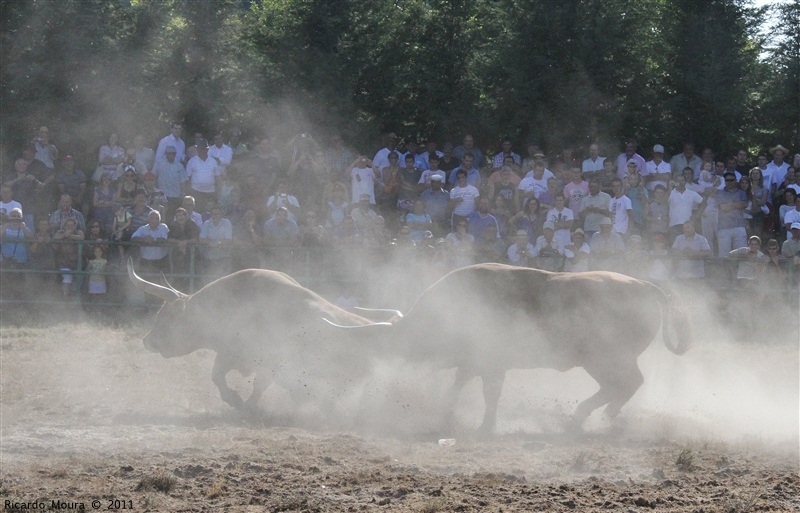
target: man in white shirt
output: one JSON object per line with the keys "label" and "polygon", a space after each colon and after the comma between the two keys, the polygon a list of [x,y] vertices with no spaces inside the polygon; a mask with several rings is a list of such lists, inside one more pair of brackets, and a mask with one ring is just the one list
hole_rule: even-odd
{"label": "man in white shirt", "polygon": [[584,173],[584,178],[587,179],[595,173],[601,171],[603,168],[603,162],[605,161],[606,157],[599,156],[599,145],[595,143],[590,145],[589,150],[590,155],[582,164],[582,173]]}
{"label": "man in white shirt", "polygon": [[670,165],[663,160],[664,148],[661,144],[656,144],[653,148],[653,160],[646,162],[645,170],[642,174],[646,186],[650,191],[654,191],[657,185],[662,185],[667,187],[671,177],[672,169]]}
{"label": "man in white shirt", "polygon": [[[388,158],[389,153],[396,150],[397,146],[398,138],[394,132],[390,132],[385,137],[385,147],[379,150],[372,159],[373,166],[380,170],[385,168],[390,165]],[[402,168],[405,165],[403,160],[401,158],[399,164]]]}
{"label": "man in white shirt", "polygon": [[174,146],[176,150],[176,157],[177,161],[183,163],[185,160],[185,152],[186,148],[185,143],[181,138],[182,130],[182,126],[180,122],[173,122],[171,126],[171,133],[160,140],[156,151],[155,162],[166,159],[165,155],[167,146]]}
{"label": "man in white shirt", "polygon": [[186,171],[189,178],[191,193],[196,198],[198,209],[202,212],[207,211],[210,206],[216,202],[217,195],[222,183],[221,174],[216,160],[209,155],[208,143],[205,139],[201,139],[197,145],[198,154],[190,159],[187,165]]}
{"label": "man in white shirt", "polygon": [[214,135],[214,144],[209,148],[208,153],[209,156],[217,160],[217,164],[221,174],[225,174],[227,166],[231,163],[233,156],[232,148],[225,144],[223,135],[221,132]]}
{"label": "man in white shirt", "polygon": [[790,167],[788,163],[784,161],[785,156],[790,152],[780,144],[774,147],[769,150],[773,157],[773,161],[767,165],[771,179],[771,183],[775,185],[776,188],[780,186],[785,179],[785,176],[788,169]]}
{"label": "man in white shirt", "polygon": [[162,223],[160,213],[156,210],[152,210],[148,215],[148,223],[141,226],[135,230],[131,237],[131,242],[136,243],[140,245],[141,269],[145,272],[162,272],[166,270],[168,262],[167,258],[169,251],[169,247],[167,243],[169,230],[166,224]]}
{"label": "man in white shirt", "polygon": [[608,208],[611,214],[612,223],[614,232],[618,233],[626,238],[632,225],[630,221],[633,214],[631,199],[623,194],[623,187],[622,180],[615,178],[612,182],[612,187],[614,195],[609,202]]}
{"label": "man in white shirt", "polygon": [[465,218],[475,210],[477,200],[480,194],[477,188],[467,183],[467,171],[463,169],[459,169],[456,175],[457,185],[450,190],[450,202],[449,206],[452,210],[451,222],[453,231],[455,231],[455,224],[452,219],[457,216]]}
{"label": "man in white shirt", "polygon": [[676,186],[670,193],[668,200],[669,208],[669,226],[673,239],[678,235],[683,233],[683,224],[688,221],[692,220],[694,211],[698,208],[704,199],[696,192],[686,188],[686,179],[681,175],[675,178]]}

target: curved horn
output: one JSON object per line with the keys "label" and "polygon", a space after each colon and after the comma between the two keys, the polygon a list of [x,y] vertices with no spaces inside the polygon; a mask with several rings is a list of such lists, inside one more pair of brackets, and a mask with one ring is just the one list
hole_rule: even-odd
{"label": "curved horn", "polygon": [[401,318],[403,317],[403,313],[401,311],[392,309],[376,309],[372,308],[354,307],[354,310],[369,312],[392,313],[391,314]]}
{"label": "curved horn", "polygon": [[167,279],[164,273],[162,271],[160,274],[162,280],[170,290],[179,294],[183,294],[172,286],[170,282]]}
{"label": "curved horn", "polygon": [[157,284],[146,281],[137,275],[134,270],[132,257],[129,257],[127,264],[128,275],[130,280],[138,289],[155,296],[159,297],[168,302],[173,302],[187,297],[186,295],[175,290],[170,289]]}
{"label": "curved horn", "polygon": [[323,320],[333,327],[345,329],[356,329],[373,328],[379,326],[393,326],[393,323],[389,322],[379,322],[363,325],[347,326],[338,324],[328,319],[323,317]]}

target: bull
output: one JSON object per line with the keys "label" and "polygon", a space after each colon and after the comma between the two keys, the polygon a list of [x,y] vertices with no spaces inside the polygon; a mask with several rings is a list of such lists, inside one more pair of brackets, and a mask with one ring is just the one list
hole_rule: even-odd
{"label": "bull", "polygon": [[429,287],[406,314],[390,323],[339,327],[371,334],[369,339],[378,343],[384,353],[397,352],[410,361],[424,361],[438,368],[457,368],[455,379],[447,395],[451,417],[459,392],[472,377],[481,377],[485,409],[479,432],[487,435],[495,430],[498,404],[506,371],[513,369],[551,368],[562,371],[582,366],[600,387],[595,394],[577,405],[572,424],[578,429],[594,411],[605,404],[607,416],[614,418],[645,381],[636,361],[653,340],[661,327],[664,344],[675,354],[683,354],[691,345],[691,333],[687,317],[676,302],[654,284],[611,272],[557,273],[499,264],[482,264],[467,267],[451,272]]}
{"label": "bull", "polygon": [[[292,391],[305,389],[310,381],[330,378],[333,374],[313,376],[314,371],[336,373],[337,378],[353,369],[354,352],[334,340],[338,334],[323,318],[354,326],[372,324],[373,320],[343,310],[300,284],[284,273],[259,269],[243,270],[213,281],[190,296],[171,287],[150,282],[138,276],[130,259],[127,266],[129,278],[138,289],[165,300],[150,331],[143,339],[145,347],[167,358],[182,356],[204,348],[216,352],[212,373],[212,379],[223,401],[238,409],[255,409],[264,391],[274,382]],[[245,401],[227,383],[226,376],[233,369],[244,375],[255,374],[250,395]]]}

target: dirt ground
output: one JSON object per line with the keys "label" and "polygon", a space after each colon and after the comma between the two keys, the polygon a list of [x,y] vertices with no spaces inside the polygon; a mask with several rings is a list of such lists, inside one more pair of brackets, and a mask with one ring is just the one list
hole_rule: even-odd
{"label": "dirt ground", "polygon": [[[115,328],[80,323],[44,328],[2,328],[0,509],[125,509],[135,511],[390,511],[419,512],[524,511],[672,511],[711,512],[800,511],[800,478],[798,474],[798,352],[796,343],[702,346],[679,358],[669,354],[657,340],[640,359],[646,382],[613,426],[596,413],[582,435],[566,435],[561,426],[574,405],[592,392],[593,383],[583,372],[515,371],[509,375],[500,405],[499,434],[486,441],[477,439],[474,432],[483,410],[477,382],[469,384],[458,404],[460,427],[445,436],[455,438],[453,445],[441,445],[433,423],[435,399],[449,374],[425,375],[392,383],[391,375],[359,397],[375,417],[348,424],[346,403],[340,421],[330,424],[311,409],[292,414],[288,394],[272,388],[262,401],[263,417],[242,418],[222,402],[210,379],[212,352],[200,352],[170,361],[145,350],[140,340],[147,328],[143,325]],[[246,390],[247,379],[230,376],[236,387]]]}

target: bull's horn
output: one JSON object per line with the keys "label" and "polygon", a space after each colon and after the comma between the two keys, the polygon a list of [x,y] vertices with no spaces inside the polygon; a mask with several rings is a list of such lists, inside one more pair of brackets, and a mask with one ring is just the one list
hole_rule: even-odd
{"label": "bull's horn", "polygon": [[323,320],[329,324],[337,328],[350,329],[369,328],[379,326],[393,326],[393,323],[389,322],[379,322],[363,325],[347,326],[338,324],[328,319],[323,317]]}
{"label": "bull's horn", "polygon": [[128,276],[132,283],[138,288],[149,294],[159,297],[168,302],[172,302],[188,297],[184,294],[179,292],[145,280],[140,277],[134,272],[133,261],[130,256],[127,263]]}
{"label": "bull's horn", "polygon": [[399,310],[387,309],[376,309],[372,308],[354,307],[354,310],[356,310],[368,312],[372,312],[391,313],[391,314],[401,318],[403,317],[403,313]]}
{"label": "bull's horn", "polygon": [[175,289],[167,279],[163,272],[160,273],[160,274],[162,281],[166,284],[167,288],[168,288],[174,292],[181,294],[177,289]]}

